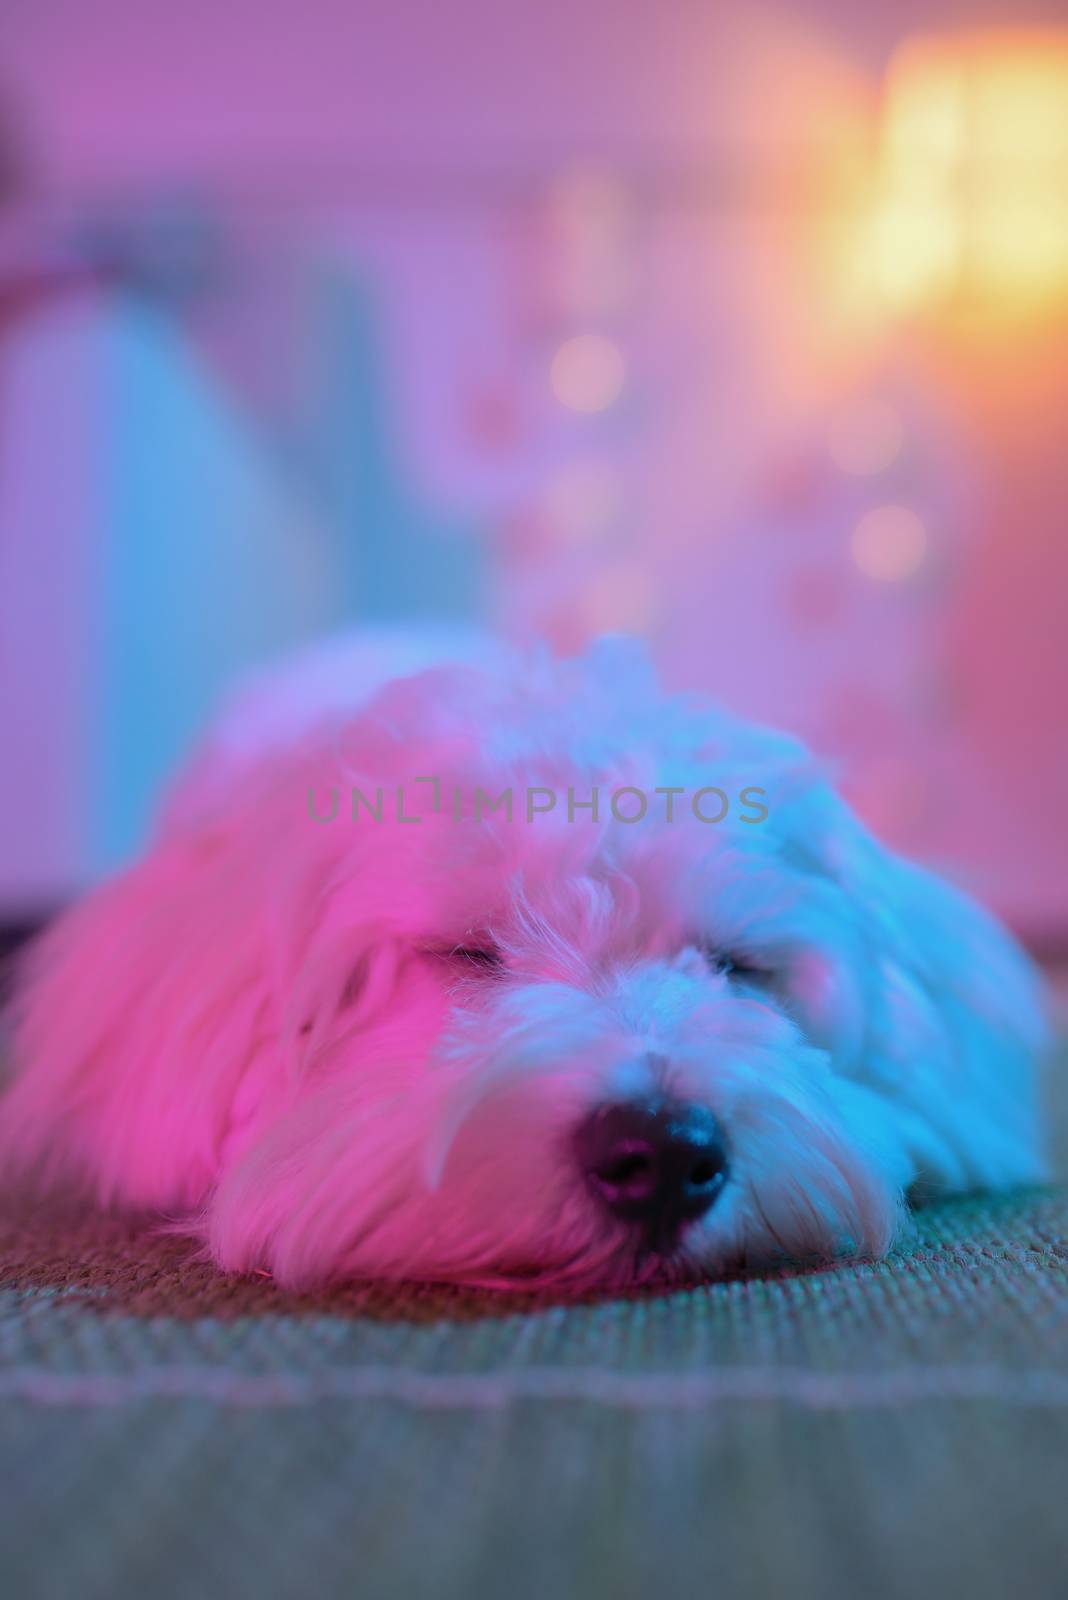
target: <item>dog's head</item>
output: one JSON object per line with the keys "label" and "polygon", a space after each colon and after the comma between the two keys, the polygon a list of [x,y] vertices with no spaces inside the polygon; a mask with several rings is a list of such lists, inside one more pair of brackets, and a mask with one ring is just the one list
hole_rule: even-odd
{"label": "dog's head", "polygon": [[81,1140],[80,1160],[101,1172],[93,1141],[107,1150],[107,1191],[204,1201],[203,1227],[219,1262],[237,1270],[263,1265],[291,1285],[350,1275],[615,1285],[662,1273],[885,1250],[910,1184],[1001,1182],[1036,1170],[1028,1067],[1037,1036],[1029,970],[1004,935],[973,905],[878,847],[798,744],[698,703],[661,696],[641,662],[608,649],[578,663],[531,662],[511,671],[438,670],[391,685],[354,718],[263,762],[174,829],[132,877],[107,926],[136,917],[141,964],[109,1026],[108,1048],[125,1051],[126,1099]]}
{"label": "dog's head", "polygon": [[211,1231],[221,1258],[243,1264],[264,1258],[288,1279],[335,1272],[499,1280],[521,1277],[613,1283],[674,1267],[719,1271],[735,1263],[884,1250],[895,1228],[905,1187],[920,1178],[957,1184],[994,1175],[1029,1119],[1014,1063],[1031,1014],[1026,973],[996,929],[974,907],[890,857],[869,838],[798,744],[700,705],[661,696],[641,663],[608,648],[582,663],[533,665],[517,673],[433,672],[391,687],[365,714],[283,771],[303,811],[296,836],[277,843],[291,908],[276,907],[286,946],[277,994],[293,1062],[291,1097],[265,1123],[257,1117],[215,1200]]}

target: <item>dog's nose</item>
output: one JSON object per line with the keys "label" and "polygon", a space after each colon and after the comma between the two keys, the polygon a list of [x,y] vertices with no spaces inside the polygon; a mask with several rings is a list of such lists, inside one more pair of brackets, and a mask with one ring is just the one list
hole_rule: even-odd
{"label": "dog's nose", "polygon": [[649,1226],[657,1235],[673,1233],[684,1223],[704,1215],[727,1182],[728,1159],[720,1127],[709,1109],[696,1103],[665,1099],[612,1103],[599,1107],[581,1123],[576,1140],[577,1157],[592,1189],[616,1218]]}

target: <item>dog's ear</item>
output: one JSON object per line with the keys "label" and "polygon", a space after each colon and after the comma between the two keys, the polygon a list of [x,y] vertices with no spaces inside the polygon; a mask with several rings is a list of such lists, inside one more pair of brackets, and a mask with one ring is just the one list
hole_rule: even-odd
{"label": "dog's ear", "polygon": [[200,841],[157,847],[141,863],[104,885],[58,919],[25,955],[11,1007],[13,1078],[0,1103],[0,1173],[89,1185],[101,1201],[165,1206],[195,1202],[210,1181],[219,1143],[226,1135],[237,1088],[263,1023],[264,993],[256,972],[260,938],[237,884],[224,885],[221,859]]}
{"label": "dog's ear", "polygon": [[872,1056],[864,1070],[898,1106],[911,1129],[921,1188],[997,1187],[1041,1180],[1046,1174],[1038,1096],[1039,1067],[1049,1045],[1041,983],[1030,961],[1005,928],[968,896],[880,846],[855,822],[835,868],[838,880],[860,908],[874,962],[870,986]]}
{"label": "dog's ear", "polygon": [[342,1043],[385,1003],[397,975],[396,945],[360,920],[361,882],[371,860],[354,829],[292,825],[300,785],[266,783],[241,804],[206,814],[163,835],[139,863],[94,891],[48,929],[22,962],[11,1010],[13,1078],[0,1100],[0,1179],[32,1174],[89,1186],[100,1201],[167,1209],[197,1206],[216,1181],[220,1166],[251,1127],[332,1044]]}
{"label": "dog's ear", "polygon": [[345,830],[305,830],[305,851],[281,852],[254,834],[255,809],[238,823],[214,824],[162,838],[141,862],[93,892],[46,931],[21,962],[10,1012],[13,1075],[0,1101],[0,1178],[40,1174],[46,1182],[71,1181],[91,1187],[100,1201],[169,1208],[196,1205],[217,1176],[221,1155],[264,1101],[316,1057],[326,1023],[348,1029],[389,982],[389,950],[379,959],[351,926],[341,929],[326,906],[327,884],[336,884],[337,843],[348,839]]}

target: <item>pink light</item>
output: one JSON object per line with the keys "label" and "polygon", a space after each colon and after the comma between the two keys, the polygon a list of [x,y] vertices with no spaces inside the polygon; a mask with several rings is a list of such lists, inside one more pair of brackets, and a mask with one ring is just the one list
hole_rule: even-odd
{"label": "pink light", "polygon": [[867,577],[878,582],[900,582],[913,576],[923,564],[927,553],[928,537],[925,527],[916,513],[907,507],[896,505],[886,505],[874,508],[863,515],[854,528],[851,541],[852,557],[857,568]]}
{"label": "pink light", "polygon": [[572,410],[582,413],[596,413],[607,409],[618,399],[625,381],[625,362],[620,348],[606,336],[590,333],[569,338],[557,350],[550,365],[550,384],[559,403]]}

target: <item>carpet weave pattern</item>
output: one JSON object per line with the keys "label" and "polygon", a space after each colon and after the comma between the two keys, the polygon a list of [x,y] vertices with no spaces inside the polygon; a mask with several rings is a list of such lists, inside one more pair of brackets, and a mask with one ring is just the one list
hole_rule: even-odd
{"label": "carpet weave pattern", "polygon": [[947,1203],[919,1214],[913,1235],[887,1263],[733,1281],[663,1295],[565,1304],[437,1289],[356,1288],[314,1299],[286,1298],[267,1279],[224,1280],[176,1240],[114,1219],[23,1210],[0,1222],[0,1468],[3,1484],[0,1592],[14,1600],[318,1596],[643,1597],[657,1590],[743,1597],[923,1597],[945,1589],[974,1599],[1064,1595],[1068,1583],[1068,1194],[1047,1190]]}

